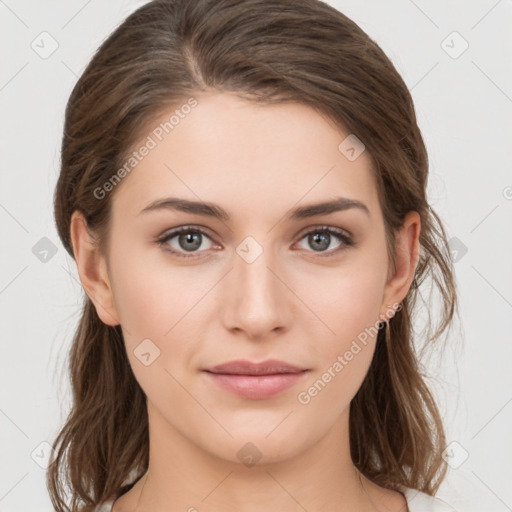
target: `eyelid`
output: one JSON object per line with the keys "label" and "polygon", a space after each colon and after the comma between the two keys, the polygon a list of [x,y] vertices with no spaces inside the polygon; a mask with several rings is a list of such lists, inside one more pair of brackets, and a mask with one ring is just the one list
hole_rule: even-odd
{"label": "eyelid", "polygon": [[330,225],[312,225],[314,226],[309,226],[300,231],[296,237],[300,237],[301,239],[306,235],[312,232],[320,232],[324,231],[333,232],[338,235],[345,237],[348,239],[353,240],[353,236],[351,232],[345,229]]}
{"label": "eyelid", "polygon": [[[174,228],[167,230],[155,240],[161,246],[165,245],[168,241],[172,239],[176,236],[183,232],[196,232],[210,239],[213,243],[217,243],[213,239],[209,234],[205,228],[195,225],[185,225]],[[184,258],[197,258],[197,255],[204,251],[200,251],[192,252],[188,255],[184,252],[176,250],[172,248],[167,247],[163,249],[179,257]]]}
{"label": "eyelid", "polygon": [[[341,246],[335,249],[327,251],[305,251],[315,254],[320,257],[327,257],[336,255],[348,248],[356,245],[352,234],[348,231],[342,228],[328,225],[314,225],[306,228],[293,238],[298,238],[297,242],[302,241],[308,234],[325,232],[332,234],[339,239]],[[217,243],[204,227],[196,225],[189,224],[170,229],[166,231],[155,240],[161,246],[178,235],[183,232],[195,232],[207,237],[214,243]],[[188,254],[184,252],[169,248],[163,249],[179,257],[184,258],[198,258],[201,253],[206,251],[194,251]]]}
{"label": "eyelid", "polygon": [[318,225],[305,228],[307,231],[302,231],[300,235],[298,235],[298,242],[302,241],[308,234],[326,232],[333,235],[338,238],[341,244],[340,247],[326,251],[314,251],[310,250],[305,252],[314,254],[315,257],[326,258],[338,256],[342,252],[351,247],[355,247],[356,243],[351,233],[344,229],[328,225]]}

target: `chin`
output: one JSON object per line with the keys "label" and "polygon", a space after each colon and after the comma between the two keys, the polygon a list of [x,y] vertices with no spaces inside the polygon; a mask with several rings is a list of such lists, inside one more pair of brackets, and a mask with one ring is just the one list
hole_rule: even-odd
{"label": "chin", "polygon": [[279,436],[278,430],[282,427],[279,427],[269,435],[267,431],[246,429],[227,440],[212,443],[211,437],[204,449],[221,459],[234,463],[241,464],[249,468],[282,462],[298,456],[314,444],[314,440],[299,434],[293,434],[283,428]]}

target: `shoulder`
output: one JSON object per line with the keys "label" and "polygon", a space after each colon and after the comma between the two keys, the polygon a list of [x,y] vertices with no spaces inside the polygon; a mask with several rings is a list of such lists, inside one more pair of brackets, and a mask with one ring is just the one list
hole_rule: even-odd
{"label": "shoulder", "polygon": [[404,495],[407,501],[409,512],[459,512],[449,504],[440,498],[431,496],[427,494],[412,488],[402,487],[401,491]]}
{"label": "shoulder", "polygon": [[98,505],[96,507],[93,512],[111,512],[114,501],[114,499],[111,499]]}
{"label": "shoulder", "polygon": [[[125,494],[135,485],[136,481],[129,483],[125,480],[122,487],[109,499],[97,505],[93,512],[112,512],[112,508],[115,501],[119,500],[120,501],[124,501],[119,499]],[[118,504],[115,509],[120,508]]]}

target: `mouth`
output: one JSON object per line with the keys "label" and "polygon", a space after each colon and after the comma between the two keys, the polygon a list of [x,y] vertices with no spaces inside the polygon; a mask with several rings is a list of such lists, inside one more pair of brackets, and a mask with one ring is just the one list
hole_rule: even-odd
{"label": "mouth", "polygon": [[255,376],[284,374],[295,373],[299,373],[307,370],[307,369],[279,360],[268,360],[257,363],[245,360],[236,360],[229,362],[220,364],[205,370],[205,371],[216,374],[245,375],[251,375]]}
{"label": "mouth", "polygon": [[212,367],[203,371],[212,381],[222,389],[245,399],[268,399],[281,393],[303,380],[310,370],[301,368],[282,361],[269,360],[258,363],[237,360]]}

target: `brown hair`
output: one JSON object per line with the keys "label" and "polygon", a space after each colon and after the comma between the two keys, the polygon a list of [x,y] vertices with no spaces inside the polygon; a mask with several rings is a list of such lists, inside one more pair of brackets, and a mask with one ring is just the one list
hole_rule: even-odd
{"label": "brown hair", "polygon": [[[60,175],[55,189],[54,206],[58,233],[67,252],[74,258],[70,235],[70,217],[75,210],[82,212],[102,251],[106,251],[111,203],[115,190],[100,200],[95,193],[121,166],[143,132],[142,128],[171,106],[182,104],[197,91],[225,91],[264,105],[289,101],[306,104],[364,142],[371,159],[385,224],[388,254],[394,267],[394,236],[408,211],[415,210],[421,216],[420,257],[413,286],[390,323],[390,342],[386,343],[384,330],[379,331],[374,357],[367,375],[350,406],[351,457],[358,470],[380,486],[395,490],[404,485],[434,495],[445,475],[447,467],[441,455],[445,447],[445,436],[439,411],[422,375],[414,348],[411,316],[414,311],[422,282],[429,276],[441,294],[441,319],[424,344],[431,346],[450,325],[457,306],[456,286],[446,235],[441,221],[426,201],[428,159],[409,90],[387,56],[373,40],[351,20],[332,7],[318,0],[153,0],[135,11],[104,41],[74,87],[66,108]],[[47,472],[47,485],[56,511],[87,511],[118,494],[129,475],[139,480],[148,467],[149,447],[146,396],[133,375],[127,356],[120,325],[112,327],[102,323],[90,299],[85,295],[83,310],[69,356],[73,406],[54,443],[56,457]],[[65,503],[63,483],[71,490],[70,506]]]}

